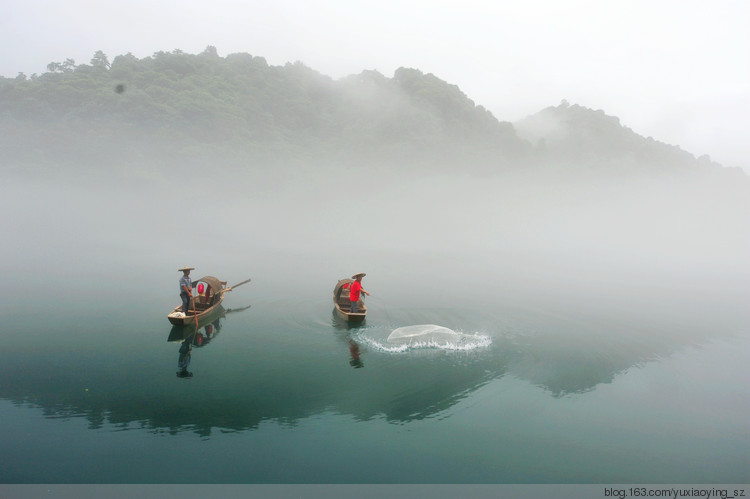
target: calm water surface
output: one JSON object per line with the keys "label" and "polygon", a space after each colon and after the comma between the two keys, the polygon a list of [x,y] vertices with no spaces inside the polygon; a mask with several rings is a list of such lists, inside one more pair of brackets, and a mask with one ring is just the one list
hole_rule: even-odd
{"label": "calm water surface", "polygon": [[[689,231],[675,246],[695,254],[654,249],[662,224],[638,241],[603,229],[596,216],[575,232],[568,221],[587,213],[601,217],[600,211],[565,211],[546,199],[561,189],[482,191],[474,178],[460,189],[446,181],[384,184],[361,192],[367,223],[356,233],[330,222],[350,213],[346,199],[323,195],[301,183],[282,196],[276,183],[247,182],[221,196],[192,199],[197,208],[188,223],[175,218],[186,192],[205,192],[205,183],[173,189],[170,183],[77,186],[78,179],[66,176],[67,185],[32,183],[5,188],[4,199],[16,214],[0,221],[9,258],[3,258],[2,343],[0,370],[0,481],[8,483],[750,483],[750,396],[747,391],[750,332],[748,272],[722,265],[723,245]],[[254,279],[228,294],[224,314],[191,353],[190,379],[176,376],[181,331],[174,332],[165,315],[179,302],[177,267],[195,266],[194,278],[209,273],[232,283]],[[331,295],[337,280],[364,270],[369,314],[362,327],[350,328],[334,319]],[[436,324],[460,333],[455,342],[405,345],[387,341],[393,329],[420,324]],[[470,216],[477,197],[494,218],[479,222]],[[543,198],[536,208],[527,202],[531,194]],[[224,193],[229,183],[210,192]],[[630,213],[630,198],[621,211]]]}
{"label": "calm water surface", "polygon": [[[750,350],[747,322],[737,294],[695,295],[682,283],[645,295],[635,287],[614,291],[610,300],[591,300],[582,292],[575,296],[546,297],[511,293],[499,283],[492,292],[479,289],[464,268],[434,276],[419,271],[436,263],[404,257],[415,273],[398,278],[389,264],[367,269],[370,313],[362,327],[349,327],[335,319],[330,295],[340,273],[324,266],[305,275],[296,272],[291,258],[282,265],[228,275],[240,262],[228,262],[223,276],[231,284],[252,276],[254,281],[228,294],[224,313],[208,329],[200,328],[204,343],[192,349],[189,379],[176,376],[181,334],[168,324],[165,315],[176,302],[177,272],[144,272],[125,279],[125,300],[95,273],[65,280],[66,296],[38,291],[50,304],[43,313],[26,300],[9,301],[3,311],[4,339],[0,378],[0,408],[3,424],[3,483],[622,483],[626,482],[719,483],[750,481],[748,366]],[[386,339],[395,328],[418,324],[438,324],[463,334],[458,341],[441,344],[396,345]]]}

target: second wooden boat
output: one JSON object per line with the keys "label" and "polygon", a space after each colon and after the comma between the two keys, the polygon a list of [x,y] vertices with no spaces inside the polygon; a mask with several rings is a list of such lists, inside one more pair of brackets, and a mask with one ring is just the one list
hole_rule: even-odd
{"label": "second wooden boat", "polygon": [[367,310],[361,295],[359,300],[356,313],[351,313],[351,303],[349,297],[350,286],[355,281],[352,279],[340,279],[336,285],[333,292],[333,300],[337,314],[342,318],[350,322],[362,322],[366,317]]}

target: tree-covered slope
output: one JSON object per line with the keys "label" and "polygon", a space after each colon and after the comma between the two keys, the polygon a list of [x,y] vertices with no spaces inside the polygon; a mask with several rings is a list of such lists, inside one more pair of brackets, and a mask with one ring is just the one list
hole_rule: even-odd
{"label": "tree-covered slope", "polygon": [[[532,145],[539,160],[546,163],[554,163],[569,168],[576,167],[605,169],[609,170],[620,169],[626,172],[641,171],[673,172],[702,170],[706,171],[723,169],[721,165],[711,161],[708,156],[696,157],[677,146],[669,145],[649,137],[643,137],[631,129],[622,125],[617,117],[608,115],[602,110],[594,110],[564,101],[559,105],[549,107],[514,124],[518,134]],[[729,173],[743,175],[741,170],[734,168]]]}
{"label": "tree-covered slope", "polygon": [[637,134],[606,113],[567,103],[548,108],[513,125],[496,119],[489,111],[476,104],[456,86],[415,69],[399,68],[391,78],[371,70],[334,81],[299,62],[282,66],[270,66],[264,58],[241,53],[220,57],[212,46],[201,53],[162,52],[140,59],[130,54],[116,56],[111,62],[102,51],[95,53],[89,64],[76,65],[73,60],[49,64],[46,74],[0,79],[0,158],[4,167],[22,170],[36,167],[80,171],[135,167],[169,171],[173,165],[195,164],[205,168],[270,168],[279,164],[386,164],[413,169],[494,171],[500,169],[556,166],[567,170],[682,171],[723,169],[706,157],[698,158],[683,150]]}
{"label": "tree-covered slope", "polygon": [[152,158],[318,158],[440,158],[470,154],[491,162],[522,154],[528,145],[517,137],[511,124],[498,122],[489,112],[474,103],[455,86],[414,69],[400,68],[391,79],[370,70],[335,82],[300,63],[271,67],[262,57],[233,53],[222,59],[211,46],[199,55],[163,51],[141,60],[129,54],[117,56],[109,63],[107,56],[98,51],[89,65],[77,65],[72,61],[50,64],[46,74],[0,80],[0,121],[3,156],[7,162],[70,162],[106,159],[121,162]]}

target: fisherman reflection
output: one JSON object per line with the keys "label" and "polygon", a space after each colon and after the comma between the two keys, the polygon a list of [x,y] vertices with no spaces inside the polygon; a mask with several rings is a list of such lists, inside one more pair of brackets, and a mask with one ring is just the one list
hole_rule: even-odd
{"label": "fisherman reflection", "polygon": [[183,340],[179,348],[178,363],[178,369],[177,376],[183,378],[193,377],[193,373],[188,371],[188,367],[190,363],[192,348],[195,347],[199,348],[208,344],[211,340],[217,336],[221,328],[221,323],[218,318],[216,321],[193,333]]}
{"label": "fisherman reflection", "polygon": [[349,349],[351,357],[349,364],[354,368],[360,368],[365,367],[361,360],[360,355],[360,351],[359,346],[350,336],[349,341]]}
{"label": "fisherman reflection", "polygon": [[192,342],[192,337],[185,339],[181,344],[179,350],[178,363],[178,367],[179,371],[175,374],[179,377],[184,378],[189,378],[193,376],[193,373],[188,371],[187,369],[190,363],[191,358]]}

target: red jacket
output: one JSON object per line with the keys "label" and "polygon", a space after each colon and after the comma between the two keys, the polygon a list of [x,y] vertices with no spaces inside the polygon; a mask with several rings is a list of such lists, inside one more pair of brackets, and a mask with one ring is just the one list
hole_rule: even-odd
{"label": "red jacket", "polygon": [[360,292],[362,288],[361,282],[355,281],[350,285],[350,301],[358,301],[360,297]]}

